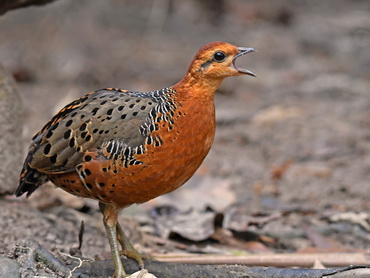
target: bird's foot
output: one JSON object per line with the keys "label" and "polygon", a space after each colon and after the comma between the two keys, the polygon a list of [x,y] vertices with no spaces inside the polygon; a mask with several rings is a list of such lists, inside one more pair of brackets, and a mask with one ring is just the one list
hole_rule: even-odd
{"label": "bird's foot", "polygon": [[149,255],[139,253],[132,245],[127,248],[119,252],[120,254],[125,256],[128,258],[135,260],[139,265],[140,269],[144,269],[144,261],[142,260],[150,260],[154,258]]}

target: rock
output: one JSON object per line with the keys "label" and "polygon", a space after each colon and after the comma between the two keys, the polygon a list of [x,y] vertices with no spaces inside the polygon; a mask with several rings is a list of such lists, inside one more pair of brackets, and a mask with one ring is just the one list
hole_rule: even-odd
{"label": "rock", "polygon": [[20,267],[18,263],[14,260],[4,257],[0,256],[0,278],[13,278],[20,277],[19,271]]}
{"label": "rock", "polygon": [[0,136],[0,161],[1,165],[0,170],[0,195],[9,194],[13,194],[18,184],[19,174],[21,170],[22,162],[21,152],[22,148],[22,125],[21,118],[22,108],[21,99],[15,85],[14,79],[6,71],[0,64],[0,125],[1,129]]}

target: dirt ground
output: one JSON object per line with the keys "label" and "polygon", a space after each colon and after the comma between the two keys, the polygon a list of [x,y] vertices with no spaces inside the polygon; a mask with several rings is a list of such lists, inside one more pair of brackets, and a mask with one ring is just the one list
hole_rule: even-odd
{"label": "dirt ground", "polygon": [[[370,242],[370,202],[368,197],[370,170],[370,1],[360,1],[293,1],[177,1],[59,0],[49,5],[12,11],[0,17],[0,63],[16,77],[24,106],[24,156],[32,136],[65,104],[87,92],[106,87],[114,87],[142,91],[162,88],[174,84],[182,77],[199,47],[211,41],[227,41],[239,46],[254,47],[258,52],[244,56],[237,64],[256,73],[257,78],[246,77],[230,78],[223,83],[216,95],[217,130],[213,148],[196,175],[181,189],[140,206],[129,208],[122,218],[129,233],[140,249],[152,253],[180,252],[177,243],[193,247],[192,234],[202,229],[198,251],[207,245],[223,252],[238,249],[248,252],[362,251],[366,252]],[[0,253],[15,258],[15,244],[30,236],[56,255],[78,245],[78,235],[81,219],[86,223],[82,253],[89,258],[109,258],[109,248],[95,201],[73,198],[50,185],[39,190],[29,199],[9,197],[0,199]],[[196,225],[196,221],[186,224],[193,229],[189,236],[174,229],[161,229],[154,219],[172,212],[158,210],[165,205],[176,214],[192,209],[198,215],[205,215],[207,207],[223,216],[222,228],[236,232],[250,232],[270,238],[254,240],[243,234],[243,244],[238,246]],[[168,237],[174,240],[158,243]],[[184,246],[181,252],[190,252]],[[247,245],[250,241],[259,245]]]}

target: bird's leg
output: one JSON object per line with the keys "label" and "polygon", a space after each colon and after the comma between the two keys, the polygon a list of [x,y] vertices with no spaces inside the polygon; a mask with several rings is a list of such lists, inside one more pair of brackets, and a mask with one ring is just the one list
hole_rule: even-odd
{"label": "bird's leg", "polygon": [[112,206],[99,202],[99,207],[103,215],[103,220],[104,224],[107,234],[111,250],[113,262],[115,267],[115,271],[113,275],[114,278],[121,278],[126,277],[126,273],[123,266],[118,248],[117,235],[116,230],[117,224],[118,210]]}
{"label": "bird's leg", "polygon": [[116,226],[117,232],[117,238],[122,247],[122,252],[121,250],[120,254],[132,259],[136,261],[139,265],[141,269],[144,269],[143,255],[140,254],[133,246],[125,234],[120,224],[117,222]]}

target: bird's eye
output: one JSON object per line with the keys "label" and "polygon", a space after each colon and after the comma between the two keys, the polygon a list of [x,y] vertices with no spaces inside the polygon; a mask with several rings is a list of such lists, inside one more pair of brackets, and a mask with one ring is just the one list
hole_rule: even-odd
{"label": "bird's eye", "polygon": [[226,57],[225,53],[224,53],[220,51],[216,52],[214,55],[214,59],[219,62],[223,61]]}

